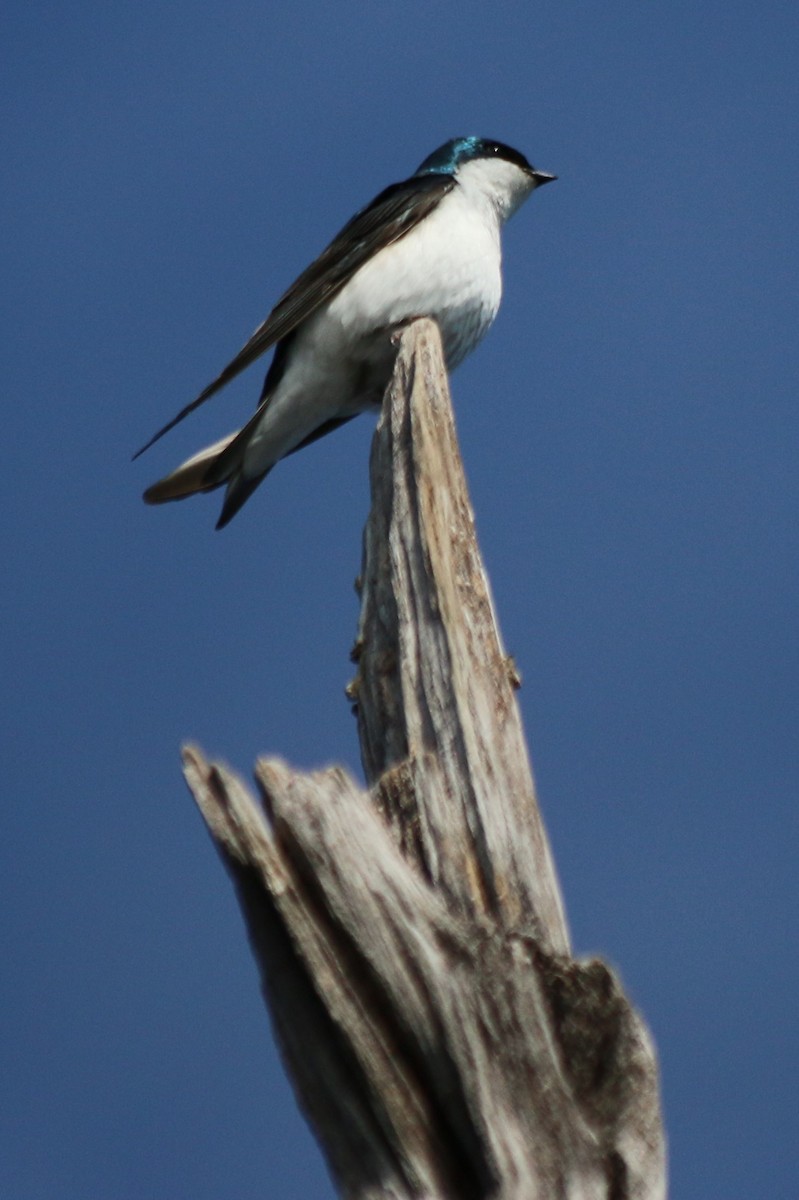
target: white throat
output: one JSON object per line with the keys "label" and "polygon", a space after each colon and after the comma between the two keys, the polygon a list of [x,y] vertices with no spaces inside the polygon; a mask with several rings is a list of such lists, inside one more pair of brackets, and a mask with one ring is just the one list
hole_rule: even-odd
{"label": "white throat", "polygon": [[458,184],[475,200],[491,206],[501,224],[510,218],[529,196],[535,185],[535,181],[530,174],[515,164],[500,158],[479,158],[467,162],[459,167],[456,176]]}

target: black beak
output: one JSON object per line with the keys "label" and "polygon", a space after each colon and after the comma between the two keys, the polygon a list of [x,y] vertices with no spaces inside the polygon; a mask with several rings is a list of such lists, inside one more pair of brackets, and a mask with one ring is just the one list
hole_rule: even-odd
{"label": "black beak", "polygon": [[535,186],[538,187],[550,182],[557,180],[558,176],[533,169],[532,174],[535,182]]}

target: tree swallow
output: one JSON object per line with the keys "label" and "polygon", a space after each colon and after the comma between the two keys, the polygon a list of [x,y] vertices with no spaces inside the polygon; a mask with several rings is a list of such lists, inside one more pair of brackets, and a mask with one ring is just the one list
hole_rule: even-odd
{"label": "tree swallow", "polygon": [[145,501],[156,504],[227,486],[217,529],[227,524],[276,463],[364,411],[379,409],[397,355],[392,336],[400,326],[422,315],[437,320],[448,370],[455,368],[480,341],[495,318],[502,295],[500,228],[536,188],[557,178],[533,168],[522,154],[499,142],[471,136],[450,140],[427,158],[410,178],[388,187],[347,223],[321,255],[302,273],[224,371],[137,452],[135,458],[274,345],[275,350],[254,416],[240,429],[198,453],[144,492]]}

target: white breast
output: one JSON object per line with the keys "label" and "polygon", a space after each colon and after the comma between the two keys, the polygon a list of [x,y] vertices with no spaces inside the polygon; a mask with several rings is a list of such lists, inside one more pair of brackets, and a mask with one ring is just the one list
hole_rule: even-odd
{"label": "white breast", "polygon": [[379,252],[363,266],[330,305],[326,316],[339,324],[346,339],[360,336],[367,331],[397,325],[415,316],[434,316],[441,329],[448,366],[451,370],[478,342],[495,318],[501,298],[501,257],[498,218],[489,204],[475,204],[474,197],[457,186],[422,223],[399,241]]}

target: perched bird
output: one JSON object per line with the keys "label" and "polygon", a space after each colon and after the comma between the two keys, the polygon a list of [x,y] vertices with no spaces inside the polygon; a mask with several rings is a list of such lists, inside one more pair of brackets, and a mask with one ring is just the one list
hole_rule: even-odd
{"label": "perched bird", "polygon": [[389,186],[351,220],[293,284],[235,358],[210,385],[136,453],[135,458],[274,345],[275,349],[255,414],[242,428],[201,451],[144,492],[145,501],[156,504],[227,486],[217,529],[226,525],[276,463],[364,411],[379,408],[397,356],[392,334],[404,323],[421,316],[433,317],[439,325],[447,367],[452,371],[479,342],[495,319],[501,296],[501,227],[535,189],[557,177],[535,170],[522,154],[499,142],[473,137],[452,139],[429,156],[409,179]]}

